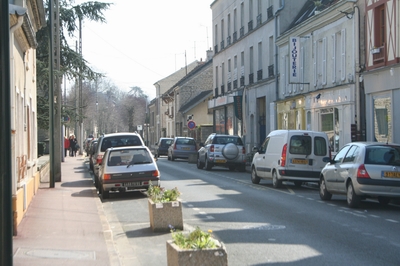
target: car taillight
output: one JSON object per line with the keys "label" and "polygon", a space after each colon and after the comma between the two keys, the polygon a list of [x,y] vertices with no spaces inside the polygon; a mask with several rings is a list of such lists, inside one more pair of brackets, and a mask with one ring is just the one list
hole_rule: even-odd
{"label": "car taillight", "polygon": [[159,172],[160,171],[157,170],[153,171],[152,176],[154,177],[158,177],[159,176]]}
{"label": "car taillight", "polygon": [[110,180],[111,179],[111,175],[109,174],[104,174],[103,177],[104,180]]}
{"label": "car taillight", "polygon": [[96,163],[99,164],[101,164],[102,163],[103,155],[98,155],[96,159]]}
{"label": "car taillight", "polygon": [[357,178],[370,178],[369,174],[368,173],[365,168],[365,166],[366,165],[362,164],[358,167],[357,174]]}
{"label": "car taillight", "polygon": [[244,146],[242,148],[242,154],[246,154],[246,150]]}
{"label": "car taillight", "polygon": [[283,168],[286,164],[286,159],[287,147],[287,143],[283,146],[282,151],[280,162],[280,164]]}
{"label": "car taillight", "polygon": [[210,148],[210,152],[214,152],[214,145],[211,145]]}

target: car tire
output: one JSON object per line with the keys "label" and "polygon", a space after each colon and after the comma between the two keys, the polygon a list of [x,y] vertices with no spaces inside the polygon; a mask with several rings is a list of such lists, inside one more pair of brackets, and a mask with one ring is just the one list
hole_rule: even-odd
{"label": "car tire", "polygon": [[253,184],[258,184],[260,183],[260,179],[257,174],[255,167],[253,165],[251,175],[251,180]]}
{"label": "car tire", "polygon": [[168,153],[167,158],[170,162],[171,159]]}
{"label": "car tire", "polygon": [[207,157],[205,157],[205,167],[207,171],[210,171],[212,169],[212,165],[209,161]]}
{"label": "car tire", "polygon": [[199,169],[203,169],[204,167],[204,163],[201,163],[200,157],[198,154],[197,163],[197,168]]}
{"label": "car tire", "polygon": [[385,197],[378,197],[378,201],[381,205],[385,206],[389,204],[391,200],[391,198]]}
{"label": "car tire", "polygon": [[323,177],[321,177],[319,184],[319,193],[321,200],[331,200],[332,196],[332,194],[328,192],[327,188],[326,187],[326,183]]}
{"label": "car tire", "polygon": [[297,187],[301,187],[303,183],[302,181],[294,181],[294,185]]}
{"label": "car tire", "polygon": [[94,175],[94,179],[95,183],[94,181],[96,189],[99,189],[99,182],[97,177],[95,176]]}
{"label": "car tire", "polygon": [[349,207],[354,208],[358,207],[361,201],[361,197],[356,194],[354,190],[354,188],[352,182],[349,182],[348,186],[347,187],[347,194],[346,192],[347,202]]}
{"label": "car tire", "polygon": [[108,199],[109,197],[109,191],[106,191],[102,189],[102,193],[100,194],[102,194],[102,198],[104,199]]}
{"label": "car tire", "polygon": [[175,158],[171,153],[171,161],[174,161],[175,159]]}
{"label": "car tire", "polygon": [[282,180],[280,180],[279,181],[278,176],[275,170],[274,170],[272,174],[272,179],[273,187],[276,188],[280,188],[282,185]]}

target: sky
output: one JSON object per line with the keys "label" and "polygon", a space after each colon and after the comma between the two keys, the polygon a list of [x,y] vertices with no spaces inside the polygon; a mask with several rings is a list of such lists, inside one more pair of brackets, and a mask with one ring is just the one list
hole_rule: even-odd
{"label": "sky", "polygon": [[[156,92],[153,84],[196,60],[205,60],[207,51],[212,45],[211,30],[212,18],[210,6],[213,0],[115,0],[105,1],[101,0],[98,2],[114,3],[104,13],[107,23],[84,22],[82,28],[82,50],[83,56],[95,71],[103,73],[122,91],[128,91],[135,86],[139,87],[149,96],[149,100],[155,98]],[[75,47],[76,40],[72,40],[72,47]],[[79,4],[86,1],[74,1]]]}

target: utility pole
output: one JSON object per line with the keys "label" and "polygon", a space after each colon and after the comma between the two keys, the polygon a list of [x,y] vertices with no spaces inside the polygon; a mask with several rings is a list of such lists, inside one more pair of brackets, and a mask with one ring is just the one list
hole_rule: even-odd
{"label": "utility pole", "polygon": [[[55,152],[55,145],[54,147],[55,142],[54,121],[54,67],[53,69],[54,61],[54,30],[53,25],[49,29],[50,33],[49,48],[49,120],[50,118],[49,125],[49,141],[50,169],[49,173],[50,185],[49,183],[50,188],[55,188],[55,160],[54,156]],[[53,8],[53,3],[54,4],[53,0],[49,0],[49,24],[54,25]]]}
{"label": "utility pole", "polygon": [[[82,111],[83,106],[82,87],[82,68],[80,69],[79,82],[79,117],[80,127],[79,136],[78,140],[80,148],[80,153],[82,156],[83,152],[83,109]],[[83,18],[79,17],[79,52],[81,59],[82,57],[82,19]]]}
{"label": "utility pole", "polygon": [[[61,182],[61,162],[63,151],[62,147],[64,142],[63,139],[61,117],[61,104],[62,100],[61,81],[62,76],[56,75],[54,82],[54,97],[56,105],[54,111],[55,112],[54,119],[54,155],[54,174],[55,182]],[[54,13],[53,11],[55,21],[54,24],[54,50],[55,48],[54,55],[55,55],[54,62],[54,67],[58,74],[60,70],[60,39],[59,6],[59,0],[54,0]]]}
{"label": "utility pole", "polygon": [[0,266],[13,265],[13,226],[12,203],[12,189],[11,148],[11,96],[10,92],[11,88],[10,72],[10,46],[9,1],[1,1],[0,8],[0,88],[0,108],[1,112],[0,127],[0,205]]}

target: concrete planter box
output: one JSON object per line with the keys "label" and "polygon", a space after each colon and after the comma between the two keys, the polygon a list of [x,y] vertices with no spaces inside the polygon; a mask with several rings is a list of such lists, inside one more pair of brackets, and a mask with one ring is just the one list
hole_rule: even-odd
{"label": "concrete planter box", "polygon": [[150,220],[150,226],[153,231],[167,231],[167,232],[171,230],[170,226],[172,226],[178,230],[183,230],[183,222],[182,209],[182,205],[180,201],[169,202],[163,203],[155,203],[150,199],[148,199],[149,212]]}
{"label": "concrete planter box", "polygon": [[173,243],[173,240],[168,240],[166,244],[167,250],[167,266],[180,266],[184,265],[199,266],[228,266],[228,261],[227,254],[225,246],[224,247],[223,243],[221,248],[211,249],[199,249],[195,250],[191,249],[185,250],[181,249]]}

